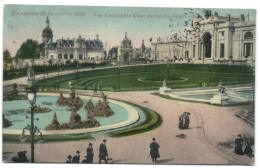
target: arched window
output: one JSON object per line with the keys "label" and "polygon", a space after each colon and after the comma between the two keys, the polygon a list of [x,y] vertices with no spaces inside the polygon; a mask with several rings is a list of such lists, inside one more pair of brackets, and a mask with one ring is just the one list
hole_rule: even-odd
{"label": "arched window", "polygon": [[244,36],[244,39],[253,39],[253,35],[252,32],[246,32]]}
{"label": "arched window", "polygon": [[73,59],[74,58],[73,54],[70,54],[70,59]]}
{"label": "arched window", "polygon": [[64,59],[68,59],[68,54],[64,54]]}
{"label": "arched window", "polygon": [[82,60],[83,58],[83,56],[81,55],[79,55],[79,59]]}

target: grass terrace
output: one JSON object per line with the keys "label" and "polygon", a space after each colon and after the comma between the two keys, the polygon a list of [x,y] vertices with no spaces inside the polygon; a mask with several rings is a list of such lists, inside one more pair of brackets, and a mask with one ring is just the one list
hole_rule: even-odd
{"label": "grass terrace", "polygon": [[199,64],[168,64],[163,64],[159,65],[146,65],[132,66],[117,68],[102,69],[83,72],[77,72],[72,74],[46,79],[38,82],[39,87],[48,88],[68,89],[69,87],[68,82],[70,81],[75,89],[80,90],[93,90],[96,86],[98,90],[102,84],[102,90],[109,91],[119,91],[119,85],[120,87],[120,91],[152,90],[157,90],[161,86],[164,79],[168,80],[168,87],[173,88],[181,88],[205,86],[214,86],[218,85],[220,80],[222,81],[223,85],[242,84],[249,84],[254,83],[255,78],[254,73],[254,67],[248,66],[211,65]]}

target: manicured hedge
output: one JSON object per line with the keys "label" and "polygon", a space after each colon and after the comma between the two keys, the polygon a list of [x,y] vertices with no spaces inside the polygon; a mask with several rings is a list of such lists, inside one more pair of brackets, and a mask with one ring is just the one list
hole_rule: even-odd
{"label": "manicured hedge", "polygon": [[[140,106],[137,107],[141,109],[142,109],[145,114],[146,119],[145,120],[143,123],[137,126],[130,128],[123,129],[115,132],[110,133],[110,136],[115,137],[120,137],[133,135],[143,133],[149,131],[150,131],[157,128],[161,125],[162,121],[162,120],[161,116],[154,111],[150,109]],[[136,104],[135,106],[137,106]]]}

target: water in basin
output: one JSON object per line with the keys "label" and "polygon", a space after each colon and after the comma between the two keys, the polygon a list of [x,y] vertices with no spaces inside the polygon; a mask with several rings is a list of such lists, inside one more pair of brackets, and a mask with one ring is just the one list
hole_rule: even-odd
{"label": "water in basin", "polygon": [[247,100],[254,100],[254,90],[244,90],[242,91],[235,91],[236,94],[243,98]]}
{"label": "water in basin", "polygon": [[[51,123],[53,117],[53,113],[56,112],[58,120],[61,124],[70,122],[69,121],[71,112],[67,110],[65,106],[57,106],[56,104],[57,96],[37,96],[37,98],[36,105],[40,105],[42,107],[47,107],[51,109],[53,111],[46,113],[39,113],[35,114],[35,118],[39,118],[39,121],[35,121],[35,125],[41,130],[45,129],[45,127]],[[6,119],[10,120],[13,124],[12,126],[3,129],[20,130],[22,130],[26,125],[30,124],[30,119],[26,119],[26,115],[27,116],[31,117],[29,113],[27,113],[27,109],[29,109],[30,105],[28,101],[29,100],[19,100],[15,101],[4,101],[3,104],[3,112],[5,116]],[[114,115],[107,117],[95,117],[100,124],[101,126],[114,124],[117,123],[124,121],[128,119],[128,114],[126,110],[122,107],[116,104],[110,103],[109,104],[109,105],[114,112]],[[88,100],[87,99],[83,99],[83,106],[78,112],[78,113],[81,117],[82,121],[86,120],[86,113],[84,109],[84,106]],[[92,100],[94,105],[96,105],[97,101],[98,100]]]}
{"label": "water in basin", "polygon": [[213,99],[214,94],[202,94],[204,95],[201,94],[199,95],[181,95],[180,97],[188,98],[197,99],[210,100],[212,97]]}
{"label": "water in basin", "polygon": [[[234,91],[235,94],[241,98],[242,98],[244,99],[240,99],[240,100],[233,96],[228,94],[229,93],[225,94],[229,97],[229,103],[235,103],[243,101],[241,100],[246,101],[252,101],[254,98],[254,90],[242,90],[240,91]],[[194,99],[209,100],[214,97],[215,94],[205,94],[199,93],[196,95],[180,95],[180,97]]]}

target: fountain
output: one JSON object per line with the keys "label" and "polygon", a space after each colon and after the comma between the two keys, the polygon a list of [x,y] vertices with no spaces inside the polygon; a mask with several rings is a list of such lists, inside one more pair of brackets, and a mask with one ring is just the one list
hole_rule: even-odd
{"label": "fountain", "polygon": [[68,98],[63,97],[63,93],[61,91],[58,98],[56,102],[57,105],[64,106],[68,106],[68,110],[71,110],[72,107],[75,107],[77,112],[83,105],[83,103],[81,99],[77,96],[76,97],[76,93],[74,89],[72,88],[70,93],[70,97]]}
{"label": "fountain", "polygon": [[[89,110],[94,109],[99,99],[95,97],[79,96],[86,108],[82,108],[76,113],[80,116],[81,122],[80,126],[78,129],[67,127],[70,122],[71,114],[72,112],[68,110],[66,106],[60,106],[55,103],[59,95],[51,93],[39,93],[37,97],[37,105],[41,105],[41,107],[47,107],[51,109],[51,111],[46,113],[36,113],[35,116],[37,118],[41,118],[41,120],[36,120],[38,129],[40,129],[43,135],[64,134],[84,133],[97,132],[108,132],[133,127],[142,124],[146,117],[142,109],[135,106],[130,105],[126,103],[110,99],[108,104],[111,109],[114,113],[113,115],[107,117],[101,116],[94,116],[94,112],[86,111]],[[16,100],[14,101],[5,101],[3,104],[3,113],[5,114],[5,118],[12,122],[14,124],[8,127],[3,128],[3,134],[20,134],[20,128],[25,125],[30,124],[30,120],[26,120],[27,111],[29,104],[24,102],[27,100]],[[64,124],[64,128],[59,130],[53,128],[63,126]],[[64,93],[64,97],[68,97],[70,96]],[[55,127],[48,127],[51,123]],[[78,117],[73,117],[73,120],[77,120]],[[49,129],[46,129],[47,126]]]}
{"label": "fountain", "polygon": [[80,98],[75,96],[75,91],[73,90],[71,90],[70,97],[69,99],[64,98],[62,93],[61,92],[58,98],[57,103],[57,104],[61,105],[69,105],[71,112],[70,119],[69,123],[66,123],[61,125],[59,124],[55,111],[53,118],[52,123],[45,128],[47,130],[61,130],[72,129],[89,128],[96,127],[100,126],[100,123],[94,118],[93,109],[94,111],[94,106],[91,99],[86,103],[85,108],[87,115],[86,121],[82,121],[81,118],[81,116],[76,112],[81,108],[78,108],[82,106],[82,102],[83,102]]}
{"label": "fountain", "polygon": [[46,127],[45,129],[48,130],[55,130],[59,129],[60,125],[60,123],[58,121],[57,116],[55,111],[53,117],[51,124]]}
{"label": "fountain", "polygon": [[254,100],[254,88],[253,86],[249,84],[244,86],[229,86],[227,90],[226,87],[222,86],[221,80],[218,87],[200,88],[195,88],[177,89],[161,93],[160,91],[160,94],[166,95],[172,97],[172,98],[187,101],[198,102],[211,104],[220,105],[229,105],[249,102]]}
{"label": "fountain", "polygon": [[4,113],[3,116],[3,128],[4,128],[8,127],[12,125],[12,122],[6,119],[5,118]]}
{"label": "fountain", "polygon": [[109,107],[107,99],[107,95],[104,95],[103,91],[102,93],[102,97],[103,101],[99,100],[97,104],[93,110],[94,114],[94,116],[103,116],[107,117],[112,115],[114,114],[113,110]]}
{"label": "fountain", "polygon": [[163,82],[163,86],[162,87],[161,86],[159,90],[160,94],[165,94],[166,92],[170,92],[171,90],[171,88],[168,88],[167,85],[166,78]]}
{"label": "fountain", "polygon": [[210,99],[212,105],[213,104],[221,105],[225,105],[229,104],[229,99],[230,99],[227,95],[227,93],[226,88],[221,85],[223,84],[220,84],[219,87],[218,94],[214,95],[213,98]]}

